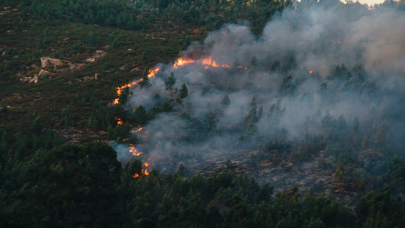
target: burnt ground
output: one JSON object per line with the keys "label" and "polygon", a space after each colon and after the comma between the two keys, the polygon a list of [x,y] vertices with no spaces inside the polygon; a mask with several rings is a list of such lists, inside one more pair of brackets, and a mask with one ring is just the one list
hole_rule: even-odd
{"label": "burnt ground", "polygon": [[[327,197],[331,196],[335,199],[342,201],[346,204],[351,201],[355,202],[362,196],[361,193],[348,191],[342,192],[336,191],[331,188],[334,183],[334,168],[322,169],[318,167],[318,159],[324,159],[329,162],[331,158],[324,158],[322,151],[318,157],[314,157],[311,161],[296,164],[288,163],[284,166],[280,166],[280,161],[276,161],[270,162],[267,155],[260,157],[258,150],[241,150],[231,151],[212,151],[211,153],[204,155],[199,159],[188,160],[186,164],[187,173],[191,175],[195,173],[199,173],[204,176],[207,177],[215,171],[218,173],[231,171],[234,176],[242,175],[246,174],[249,178],[253,176],[261,185],[269,181],[274,187],[274,192],[281,191],[288,189],[297,184],[300,193],[303,197],[310,187],[315,196],[322,194]],[[175,173],[180,163],[175,159],[170,160],[172,165],[161,172],[163,175],[170,171]],[[161,161],[159,167],[164,165]],[[231,158],[227,161],[227,157]]]}

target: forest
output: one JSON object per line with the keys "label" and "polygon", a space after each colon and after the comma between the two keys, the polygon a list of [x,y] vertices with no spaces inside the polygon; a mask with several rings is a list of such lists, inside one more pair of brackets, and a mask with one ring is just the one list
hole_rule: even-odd
{"label": "forest", "polygon": [[403,1],[386,1],[371,7],[350,1],[345,4],[337,0],[306,1],[260,0],[243,1],[201,0],[136,0],[5,0],[0,3],[0,138],[0,227],[249,227],[358,228],[379,227],[396,228],[405,227],[405,202],[402,198],[405,187],[405,123],[403,102],[405,98],[404,64],[405,10]]}

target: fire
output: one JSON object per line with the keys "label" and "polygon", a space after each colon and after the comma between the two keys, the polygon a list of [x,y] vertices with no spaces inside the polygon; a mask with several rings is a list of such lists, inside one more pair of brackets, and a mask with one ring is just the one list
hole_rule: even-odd
{"label": "fire", "polygon": [[144,172],[144,175],[149,175],[149,171],[148,173],[146,168]]}
{"label": "fire", "polygon": [[138,152],[136,148],[135,149],[135,145],[131,144],[130,144],[129,148],[129,152],[133,154],[135,156],[140,156],[140,155],[144,153],[142,152]]}
{"label": "fire", "polygon": [[141,126],[137,126],[140,128],[137,130],[133,130],[132,133],[136,133],[142,130],[143,128]]}
{"label": "fire", "polygon": [[312,72],[313,71],[309,71],[310,75]]}
{"label": "fire", "polygon": [[177,66],[181,66],[189,63],[193,63],[195,61],[193,60],[185,60],[181,58],[179,58],[174,64],[173,66],[176,70],[177,68]]}
{"label": "fire", "polygon": [[117,123],[118,125],[122,125],[123,123],[123,122],[120,118],[116,117],[115,118],[118,122]]}
{"label": "fire", "polygon": [[137,173],[136,172],[133,176],[133,178],[137,178],[141,176]]}
{"label": "fire", "polygon": [[[127,87],[132,87],[130,86],[136,85],[140,82],[144,80],[142,78],[129,84],[126,84],[120,87],[117,87],[117,95],[120,96],[122,92],[123,89]],[[160,69],[161,68],[157,68],[155,69],[149,69],[148,76],[146,77],[150,78],[154,77],[156,74]],[[113,103],[113,104],[117,104],[119,103],[119,99],[115,99]]]}
{"label": "fire", "polygon": [[210,65],[214,67],[219,67],[219,65],[214,61],[216,60],[212,61],[211,58],[211,56],[208,60],[208,58],[203,60],[202,63],[204,65]]}

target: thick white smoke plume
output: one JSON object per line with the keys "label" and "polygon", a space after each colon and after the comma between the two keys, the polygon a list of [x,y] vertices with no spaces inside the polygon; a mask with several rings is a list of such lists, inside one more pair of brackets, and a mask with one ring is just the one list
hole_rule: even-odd
{"label": "thick white smoke plume", "polygon": [[[165,89],[165,82],[172,71],[176,79],[175,87],[179,89],[184,82],[188,89],[188,96],[183,100],[182,111],[190,114],[191,120],[180,118],[180,106],[173,103],[176,111],[159,115],[145,127],[145,139],[139,148],[164,169],[171,169],[170,164],[177,165],[181,162],[193,167],[200,161],[216,155],[218,151],[237,151],[242,147],[258,145],[257,141],[280,137],[284,129],[288,130],[287,138],[300,142],[303,138],[303,129],[307,126],[311,134],[322,134],[321,119],[328,112],[336,120],[342,113],[350,131],[356,116],[362,123],[374,113],[376,121],[387,121],[401,130],[404,121],[396,115],[402,112],[402,108],[388,110],[399,105],[404,93],[402,88],[405,62],[405,15],[394,10],[386,9],[376,9],[372,11],[359,4],[346,4],[338,3],[331,6],[313,6],[303,10],[289,9],[274,17],[265,27],[262,34],[255,36],[247,25],[230,24],[217,31],[211,32],[203,44],[195,43],[179,55],[184,59],[195,61],[175,68],[171,65],[158,64],[161,69],[151,81],[152,87],[143,90],[138,86],[130,87],[133,93],[128,103],[129,110],[133,110],[142,104],[148,110],[154,106],[159,106],[168,100],[168,93]],[[254,95],[256,99],[254,122],[259,129],[249,129],[249,114],[252,106],[251,101]],[[203,60],[209,58],[216,63],[217,67],[202,64]],[[221,105],[222,100],[227,93],[231,102],[229,106]],[[241,139],[250,137],[254,134],[259,136],[247,144]],[[376,96],[387,90],[393,91],[382,96]],[[259,114],[262,105],[263,115]]]}

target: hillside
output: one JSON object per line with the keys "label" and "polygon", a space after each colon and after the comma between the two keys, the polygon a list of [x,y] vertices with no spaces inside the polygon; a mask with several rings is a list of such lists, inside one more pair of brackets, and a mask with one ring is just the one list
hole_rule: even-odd
{"label": "hillside", "polygon": [[403,194],[405,188],[404,131],[405,70],[402,66],[405,50],[402,44],[405,21],[403,3],[388,1],[371,9],[358,3],[343,4],[339,1],[212,1],[162,0],[158,1],[106,0],[8,0],[0,3],[0,197],[0,227],[335,227],[390,227],[394,228],[405,227],[405,216]]}

